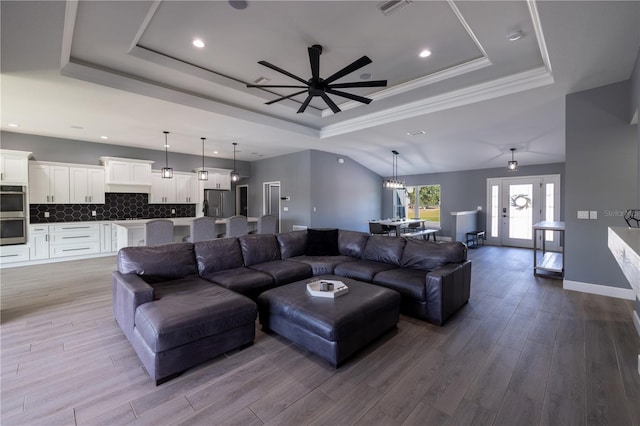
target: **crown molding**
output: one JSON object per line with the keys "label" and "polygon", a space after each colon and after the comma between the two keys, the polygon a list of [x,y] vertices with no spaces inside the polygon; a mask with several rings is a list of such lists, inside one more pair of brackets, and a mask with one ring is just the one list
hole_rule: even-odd
{"label": "crown molding", "polygon": [[439,95],[360,117],[324,127],[320,130],[320,139],[339,135],[404,119],[491,99],[551,84],[554,82],[553,76],[547,72],[544,66],[531,70]]}

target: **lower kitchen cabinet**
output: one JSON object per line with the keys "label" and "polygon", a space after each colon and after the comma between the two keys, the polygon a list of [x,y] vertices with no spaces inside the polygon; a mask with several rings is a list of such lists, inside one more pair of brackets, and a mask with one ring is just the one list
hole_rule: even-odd
{"label": "lower kitchen cabinet", "polygon": [[29,259],[29,248],[27,244],[21,244],[17,245],[0,246],[0,265],[5,264],[17,262],[28,261]]}
{"label": "lower kitchen cabinet", "polygon": [[100,233],[99,224],[71,224],[67,225],[49,225],[49,257],[53,258],[94,254],[100,253]]}
{"label": "lower kitchen cabinet", "polygon": [[28,230],[29,260],[40,260],[49,258],[49,225],[30,225]]}

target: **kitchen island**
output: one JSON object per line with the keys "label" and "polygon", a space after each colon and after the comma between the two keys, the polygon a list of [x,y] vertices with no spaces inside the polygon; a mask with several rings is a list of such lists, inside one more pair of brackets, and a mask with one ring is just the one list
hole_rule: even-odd
{"label": "kitchen island", "polygon": [[[112,222],[116,230],[117,240],[117,251],[123,247],[138,246],[145,246],[145,224],[153,219],[132,219],[134,220],[116,221]],[[196,218],[192,217],[185,218],[166,218],[174,222],[174,242],[181,242],[185,236],[190,236],[190,224]],[[217,234],[223,234],[226,229],[226,218],[220,218],[215,221]],[[257,218],[253,217],[249,217],[247,221],[249,225],[249,230],[255,229],[257,222]]]}

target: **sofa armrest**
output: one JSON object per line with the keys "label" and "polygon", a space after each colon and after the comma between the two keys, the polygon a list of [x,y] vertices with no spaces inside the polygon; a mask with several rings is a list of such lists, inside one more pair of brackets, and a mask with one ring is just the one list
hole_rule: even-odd
{"label": "sofa armrest", "polygon": [[471,261],[465,261],[460,263],[448,264],[441,267],[428,273],[426,277],[425,285],[426,289],[426,301],[428,306],[429,318],[428,320],[437,324],[441,325],[455,312],[468,302],[470,295],[471,265]]}
{"label": "sofa armrest", "polygon": [[138,306],[154,300],[154,292],[152,287],[136,274],[122,274],[116,270],[112,274],[113,313],[116,320],[127,337],[130,341],[133,332],[135,313]]}

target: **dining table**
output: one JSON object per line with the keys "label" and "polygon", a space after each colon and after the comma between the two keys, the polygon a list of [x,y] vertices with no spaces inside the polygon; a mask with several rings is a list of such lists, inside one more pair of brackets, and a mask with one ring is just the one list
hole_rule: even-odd
{"label": "dining table", "polygon": [[[415,218],[411,219],[406,218],[402,219],[392,219],[380,220],[374,221],[380,224],[394,228],[396,237],[405,236],[421,236],[428,241],[429,235],[432,235],[434,241],[436,240],[435,233],[441,229],[439,227],[425,226],[428,220]],[[403,233],[402,229],[408,227],[413,224],[420,224],[420,228],[416,231]]]}

